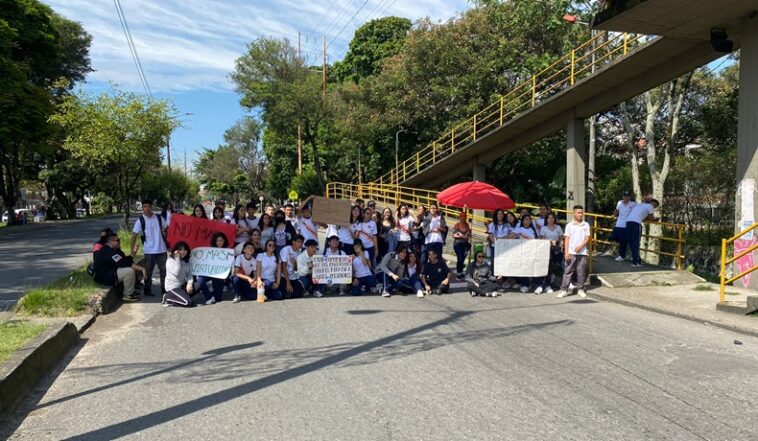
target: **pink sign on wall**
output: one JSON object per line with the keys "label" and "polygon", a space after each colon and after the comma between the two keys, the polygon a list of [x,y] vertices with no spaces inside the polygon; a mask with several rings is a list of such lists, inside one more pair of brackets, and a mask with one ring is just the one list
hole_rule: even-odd
{"label": "pink sign on wall", "polygon": [[[747,254],[736,261],[735,264],[737,268],[736,273],[738,274],[755,267],[755,252]],[[754,236],[750,239],[741,239],[735,240],[734,245],[735,255],[739,254],[758,243],[758,236]],[[740,281],[744,287],[748,287],[752,278],[753,272],[742,277]]]}

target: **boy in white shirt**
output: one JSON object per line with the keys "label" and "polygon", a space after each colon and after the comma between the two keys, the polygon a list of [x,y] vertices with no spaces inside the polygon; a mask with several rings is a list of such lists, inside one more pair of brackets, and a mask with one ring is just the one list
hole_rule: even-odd
{"label": "boy in white shirt", "polygon": [[303,287],[305,296],[311,295],[312,290],[315,297],[322,297],[323,293],[318,288],[313,285],[312,277],[313,271],[313,256],[315,256],[317,251],[318,245],[317,240],[309,239],[304,242],[305,250],[297,258],[297,272],[300,282]]}
{"label": "boy in white shirt", "polygon": [[[300,217],[297,218],[297,224],[299,228],[299,232],[304,238],[306,242],[310,240],[318,241],[318,228],[312,220],[311,217],[311,211],[309,206],[303,206],[300,211]],[[316,248],[318,249],[318,245]]]}
{"label": "boy in white shirt", "polygon": [[279,285],[281,292],[285,298],[298,298],[303,296],[304,288],[299,279],[297,272],[297,258],[303,251],[302,249],[303,239],[302,235],[296,234],[292,238],[292,244],[281,249],[280,253],[281,271],[281,281]]}
{"label": "boy in white shirt", "polygon": [[588,223],[584,221],[584,208],[580,205],[575,205],[573,211],[573,218],[572,222],[567,223],[564,235],[564,257],[567,263],[561,285],[561,289],[557,295],[558,298],[562,298],[568,295],[568,290],[573,276],[576,272],[576,286],[578,289],[577,294],[581,297],[586,297],[584,286],[587,274],[588,249],[587,248],[590,238],[590,228]]}
{"label": "boy in white shirt", "polygon": [[144,282],[144,296],[150,296],[154,295],[151,291],[153,270],[157,264],[160,276],[161,295],[166,293],[165,287],[167,254],[166,237],[168,226],[168,221],[164,221],[161,217],[152,211],[153,204],[152,200],[142,200],[142,213],[136,220],[131,238],[131,255],[135,258],[138,250],[137,241],[138,234],[140,236],[143,246],[144,263],[143,265],[146,269],[146,276]]}
{"label": "boy in white shirt", "polygon": [[635,201],[631,200],[632,193],[626,190],[623,194],[622,199],[618,201],[614,214],[617,220],[610,239],[619,243],[619,253],[615,260],[618,262],[623,262],[626,257],[628,245],[628,236],[626,228],[626,224],[629,216],[636,205]]}
{"label": "boy in white shirt", "polygon": [[631,211],[627,219],[626,228],[630,250],[632,255],[632,267],[641,267],[642,265],[639,252],[642,227],[642,223],[647,220],[655,220],[653,215],[655,210],[659,205],[658,200],[652,199],[648,202],[645,202],[635,206]]}

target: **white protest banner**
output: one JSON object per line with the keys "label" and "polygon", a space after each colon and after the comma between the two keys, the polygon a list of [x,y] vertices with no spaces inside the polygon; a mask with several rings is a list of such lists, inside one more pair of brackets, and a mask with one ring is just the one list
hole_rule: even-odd
{"label": "white protest banner", "polygon": [[352,283],[352,256],[313,256],[313,269],[312,278],[314,284],[324,284],[328,285],[337,284],[348,284]]}
{"label": "white protest banner", "polygon": [[538,239],[534,240],[508,239],[498,239],[495,244],[494,274],[497,276],[516,277],[541,277],[548,275],[550,252],[550,241]]}
{"label": "white protest banner", "polygon": [[234,262],[234,250],[226,248],[203,247],[199,247],[191,250],[190,263],[191,274],[195,276],[205,276],[220,279],[225,279],[229,274]]}

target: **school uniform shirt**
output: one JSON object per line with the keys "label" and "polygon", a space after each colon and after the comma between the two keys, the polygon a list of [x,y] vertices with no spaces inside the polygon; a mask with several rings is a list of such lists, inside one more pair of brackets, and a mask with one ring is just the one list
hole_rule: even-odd
{"label": "school uniform shirt", "polygon": [[169,291],[180,288],[183,289],[186,287],[188,281],[192,281],[192,276],[190,272],[190,267],[189,263],[174,257],[168,257],[166,265],[166,270],[165,289]]}
{"label": "school uniform shirt", "polygon": [[[145,222],[145,241],[143,244],[143,254],[158,254],[165,253],[167,251],[157,214],[154,214],[150,217],[144,216]],[[133,233],[140,235],[142,232],[142,228],[141,223],[138,219],[133,228]],[[163,220],[163,226],[168,227],[168,223]]]}
{"label": "school uniform shirt", "polygon": [[332,251],[331,248],[326,248],[323,253],[323,255],[328,257],[331,256],[343,256],[346,254],[339,248],[338,247],[337,251]]}
{"label": "school uniform shirt", "polygon": [[297,257],[303,252],[302,248],[296,251],[290,246],[285,246],[280,252],[280,262],[287,262],[287,277],[291,280],[297,280],[299,276],[298,275],[295,266],[292,262],[293,257],[297,262]]}
{"label": "school uniform shirt", "polygon": [[265,244],[268,240],[273,239],[274,233],[274,229],[273,227],[269,227],[262,230],[261,231],[261,244],[265,246]]}
{"label": "school uniform shirt", "polygon": [[312,269],[311,265],[313,261],[313,256],[308,255],[307,251],[303,251],[297,258],[297,275],[300,277],[306,277],[312,275]]}
{"label": "school uniform shirt", "polygon": [[650,215],[654,214],[654,208],[651,204],[647,203],[641,203],[643,204],[636,205],[631,211],[627,218],[627,222],[632,222],[641,223]]}
{"label": "school uniform shirt", "polygon": [[435,287],[438,286],[447,278],[450,271],[446,263],[442,258],[438,258],[436,263],[428,262],[424,264],[422,272],[425,277],[428,284]]}
{"label": "school uniform shirt", "polygon": [[[235,244],[239,244],[247,242],[249,239],[249,232],[243,232],[236,235],[235,240]],[[233,220],[232,221],[233,224],[239,225],[246,228],[251,228],[255,225],[252,221],[248,221],[247,218],[241,218],[238,223]]]}
{"label": "school uniform shirt", "polygon": [[[371,267],[364,264],[363,260],[359,256],[354,256],[352,261],[354,272],[356,278],[361,278],[372,275]],[[364,256],[368,261],[369,255],[367,251],[364,251]]]}
{"label": "school uniform shirt", "polygon": [[412,278],[418,271],[418,270],[417,266],[414,266],[406,265],[406,270],[407,278]]}
{"label": "school uniform shirt", "polygon": [[632,211],[636,206],[636,202],[631,200],[625,204],[623,200],[619,200],[617,204],[616,208],[619,212],[615,227],[620,228],[626,228],[626,223]]}
{"label": "school uniform shirt", "polygon": [[531,239],[535,239],[537,236],[535,232],[531,227],[527,228],[522,226],[523,227],[518,227],[515,232],[518,234],[520,239],[524,239],[524,235],[527,238]]}
{"label": "school uniform shirt", "polygon": [[318,229],[310,218],[298,218],[298,223],[300,231],[300,234],[304,237],[304,241],[310,240],[314,240],[318,242]]}
{"label": "school uniform shirt", "polygon": [[501,239],[506,237],[514,230],[508,223],[498,224],[494,223],[489,223],[488,230],[488,234],[493,234],[496,239]]}
{"label": "school uniform shirt", "polygon": [[291,234],[286,227],[285,223],[285,228],[281,229],[281,230],[277,228],[274,230],[273,237],[278,248],[285,247],[291,239]]}
{"label": "school uniform shirt", "polygon": [[276,274],[277,260],[275,255],[268,255],[266,252],[258,254],[255,261],[261,262],[261,273],[259,276],[261,279],[269,281],[275,281]]}
{"label": "school uniform shirt", "polygon": [[576,247],[582,243],[590,234],[590,228],[588,223],[584,221],[578,224],[573,221],[567,223],[564,235],[565,236],[569,237],[569,255],[579,255],[588,256],[588,250],[586,245],[578,252],[575,251]]}
{"label": "school uniform shirt", "polygon": [[534,219],[533,218],[533,222],[537,231],[540,231],[542,227],[544,227],[546,221],[544,218],[538,217]]}
{"label": "school uniform shirt", "polygon": [[354,239],[352,235],[353,227],[339,226],[338,229],[337,234],[342,245],[351,245],[354,243]]}
{"label": "school uniform shirt", "polygon": [[371,220],[367,222],[361,222],[359,225],[359,237],[365,249],[366,248],[372,248],[375,246],[373,238],[378,234],[377,227],[376,223],[372,220]]}
{"label": "school uniform shirt", "polygon": [[398,227],[399,235],[399,241],[403,242],[407,242],[411,241],[414,223],[415,222],[414,217],[409,215],[404,218],[399,219],[397,223]]}
{"label": "school uniform shirt", "polygon": [[248,260],[244,254],[239,254],[235,259],[234,264],[235,268],[241,268],[244,274],[248,276],[252,277],[255,271],[256,265],[256,258],[252,257]]}
{"label": "school uniform shirt", "polygon": [[443,221],[441,216],[430,216],[429,223],[429,231],[425,238],[425,244],[440,243],[444,243],[444,239],[443,234],[439,231],[432,231],[440,228],[443,226]]}
{"label": "school uniform shirt", "polygon": [[558,224],[554,225],[554,230],[550,230],[548,226],[543,227],[540,231],[540,236],[541,238],[553,241],[560,241],[563,234],[562,228]]}

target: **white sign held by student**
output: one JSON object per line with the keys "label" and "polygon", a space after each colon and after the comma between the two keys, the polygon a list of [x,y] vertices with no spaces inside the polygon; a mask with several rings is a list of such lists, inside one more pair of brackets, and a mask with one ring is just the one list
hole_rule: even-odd
{"label": "white sign held by student", "polygon": [[540,277],[548,275],[550,254],[550,241],[546,240],[497,239],[495,243],[494,251],[495,255],[494,266],[494,273],[497,276],[516,277]]}
{"label": "white sign held by student", "polygon": [[225,248],[205,247],[199,247],[191,250],[190,265],[191,274],[195,276],[205,276],[220,279],[224,279],[229,275],[234,262],[234,253],[232,249]]}
{"label": "white sign held by student", "polygon": [[340,284],[348,284],[352,283],[352,256],[313,256],[313,269],[312,278],[314,284],[323,284],[327,285]]}

